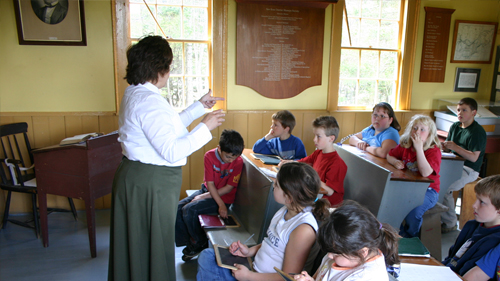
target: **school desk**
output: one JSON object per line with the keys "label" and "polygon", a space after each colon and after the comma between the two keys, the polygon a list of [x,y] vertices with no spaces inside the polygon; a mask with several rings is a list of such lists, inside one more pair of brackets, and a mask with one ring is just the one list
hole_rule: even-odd
{"label": "school desk", "polygon": [[212,244],[226,245],[238,240],[245,241],[250,235],[255,234],[246,245],[253,245],[261,243],[266,234],[267,229],[275,213],[283,206],[275,201],[272,189],[274,178],[269,177],[262,172],[259,167],[264,167],[272,169],[273,165],[265,165],[259,160],[254,159],[250,154],[254,152],[250,149],[244,149],[242,156],[244,163],[234,202],[231,207],[230,213],[235,215],[241,226],[237,228],[217,229],[213,229],[207,230],[207,235]]}
{"label": "school desk", "polygon": [[[387,208],[372,202],[370,211],[377,210],[382,210],[381,217],[387,216],[391,216],[391,212],[399,212],[398,217],[402,216],[401,221],[396,225],[390,224],[398,229],[403,218],[415,207],[422,204],[426,189],[432,181],[430,179],[422,177],[419,173],[415,173],[405,169],[400,171],[386,161],[386,159],[375,156],[350,145],[335,146],[344,152],[339,153],[348,166],[348,175],[350,174],[349,180],[346,179],[345,186],[347,181],[353,186],[363,186],[369,190],[371,184],[375,183],[371,178],[365,176],[371,173],[378,173],[373,179],[377,180],[381,193],[386,192],[385,187],[382,192],[381,186],[389,187],[388,194],[385,202],[390,202],[395,208]],[[440,184],[441,188],[438,202],[442,203],[447,189],[452,183],[461,177],[463,166],[465,159],[458,157],[442,156],[440,172]],[[374,164],[382,169],[378,169],[360,161],[360,159],[354,159],[352,166],[348,164],[342,155],[345,155],[350,159],[355,156]],[[394,190],[398,194],[402,192],[403,197],[394,197],[389,190],[398,186],[402,187]],[[403,209],[399,209],[389,200],[394,200],[398,201],[398,198],[403,198],[396,205],[402,204]],[[361,190],[348,193],[359,196],[363,196],[364,192]],[[390,179],[388,182],[385,175],[390,172]],[[416,190],[412,190],[411,186],[415,186]],[[371,201],[369,197],[363,201]],[[420,201],[419,205],[414,201]],[[343,198],[348,198],[346,194]],[[360,167],[364,167],[360,171]],[[358,168],[357,163],[360,163]]]}
{"label": "school desk", "polygon": [[399,170],[387,162],[387,160],[373,155],[360,150],[356,147],[348,145],[335,145],[335,148],[346,164],[348,168],[344,184],[344,199],[350,199],[356,201],[369,209],[381,222],[388,223],[396,229],[399,229],[401,223],[409,212],[423,203],[426,191],[429,186],[433,181],[407,169]]}
{"label": "school desk", "polygon": [[111,193],[114,174],[122,158],[121,148],[117,133],[114,133],[88,140],[82,144],[62,146],[57,145],[33,151],[37,181],[39,210],[43,242],[44,247],[49,247],[48,232],[46,195],[51,194],[80,199],[84,199],[85,205],[91,256],[96,257],[95,207],[95,199]]}

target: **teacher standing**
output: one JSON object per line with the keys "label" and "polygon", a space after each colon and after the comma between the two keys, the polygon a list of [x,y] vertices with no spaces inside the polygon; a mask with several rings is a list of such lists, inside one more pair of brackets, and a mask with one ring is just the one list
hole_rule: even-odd
{"label": "teacher standing", "polygon": [[222,124],[224,115],[221,110],[208,113],[190,133],[186,127],[193,121],[205,113],[205,108],[212,108],[220,98],[211,97],[211,91],[179,114],[160,94],[160,89],[166,85],[170,74],[170,67],[173,57],[172,51],[167,41],[159,36],[147,36],[128,49],[127,54],[128,63],[125,78],[130,85],[126,90],[121,104],[119,118],[119,139],[124,157],[115,174],[112,193],[109,270],[108,280],[176,280],[174,237],[175,221],[182,180],[181,166],[186,165],[186,157],[202,147],[212,139],[211,130]]}

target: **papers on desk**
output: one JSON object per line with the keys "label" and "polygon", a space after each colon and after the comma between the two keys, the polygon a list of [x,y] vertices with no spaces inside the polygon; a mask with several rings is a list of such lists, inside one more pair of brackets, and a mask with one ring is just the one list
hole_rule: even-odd
{"label": "papers on desk", "polygon": [[449,267],[445,266],[421,265],[417,264],[403,263],[402,262],[400,275],[398,278],[399,281],[419,281],[423,280],[430,281],[436,280],[437,281],[446,280],[448,281],[461,280]]}
{"label": "papers on desk", "polygon": [[449,157],[455,157],[457,156],[453,153],[451,152],[442,152],[444,151],[441,152],[442,156]]}
{"label": "papers on desk", "polygon": [[265,174],[270,177],[276,178],[277,172],[273,171],[263,167],[259,167],[264,173]]}

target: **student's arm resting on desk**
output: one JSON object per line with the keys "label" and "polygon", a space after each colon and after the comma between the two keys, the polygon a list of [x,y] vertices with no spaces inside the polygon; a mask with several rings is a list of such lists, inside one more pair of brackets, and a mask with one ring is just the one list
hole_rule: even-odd
{"label": "student's arm resting on desk", "polygon": [[486,281],[490,280],[490,278],[479,266],[475,266],[464,275],[463,278],[468,281]]}
{"label": "student's arm resting on desk", "polygon": [[[287,273],[294,272],[301,272],[308,257],[310,251],[316,239],[316,233],[310,225],[306,224],[301,224],[291,232],[285,251],[285,254],[282,271]],[[281,281],[282,279],[278,273],[258,273],[249,271],[246,267],[237,264],[238,270],[233,270],[234,275],[237,280],[248,280],[257,281],[272,280]]]}
{"label": "student's arm resting on desk", "polygon": [[387,162],[392,165],[397,169],[399,169],[401,170],[405,168],[404,163],[404,162],[399,159],[402,158],[402,152],[404,148],[403,148],[400,146],[396,146],[396,148],[390,150],[387,156]]}
{"label": "student's arm resting on desk", "polygon": [[386,158],[388,153],[390,150],[398,145],[394,140],[390,139],[387,139],[382,142],[382,146],[380,147],[374,147],[370,146],[366,147],[366,151],[374,155],[382,158]]}
{"label": "student's arm resting on desk", "polygon": [[362,150],[366,150],[367,146],[368,147],[370,146],[365,142],[362,139],[362,132],[357,133],[359,134],[354,135],[349,138],[349,144],[358,148]]}
{"label": "student's arm resting on desk", "polygon": [[467,150],[456,144],[452,141],[447,141],[443,142],[443,147],[447,149],[448,151],[451,150],[455,151],[457,153],[462,157],[471,162],[476,162],[479,157],[481,153],[481,151],[471,151]]}

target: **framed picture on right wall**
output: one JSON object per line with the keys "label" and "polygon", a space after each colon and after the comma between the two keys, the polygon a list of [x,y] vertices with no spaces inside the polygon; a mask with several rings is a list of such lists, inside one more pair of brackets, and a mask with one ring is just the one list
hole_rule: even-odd
{"label": "framed picture on right wall", "polygon": [[455,81],[454,92],[478,92],[478,87],[481,69],[467,68],[457,68],[456,73]]}
{"label": "framed picture on right wall", "polygon": [[496,22],[483,22],[475,21],[455,20],[455,27],[451,57],[451,63],[482,63],[487,64],[491,63],[498,25]]}

